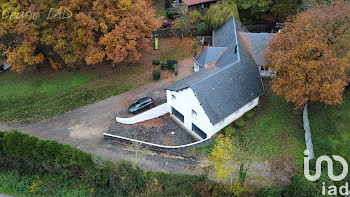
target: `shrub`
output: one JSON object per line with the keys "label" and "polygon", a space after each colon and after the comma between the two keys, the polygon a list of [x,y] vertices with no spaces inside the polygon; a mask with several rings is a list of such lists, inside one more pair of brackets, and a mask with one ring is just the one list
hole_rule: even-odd
{"label": "shrub", "polygon": [[177,66],[178,62],[177,60],[168,59],[167,61],[167,65],[169,70],[172,70],[174,65],[176,64]]}
{"label": "shrub", "polygon": [[179,8],[171,7],[172,8],[168,8],[166,11],[166,14],[169,19],[171,20],[175,20],[175,19],[180,17],[182,14],[181,15],[181,10]]}
{"label": "shrub", "polygon": [[211,192],[211,187],[212,187],[209,183],[205,182],[199,182],[195,184],[194,183],[193,188],[194,190],[198,196],[203,197],[210,197],[211,195],[210,190]]}
{"label": "shrub", "polygon": [[321,195],[320,191],[321,192],[320,187],[318,187],[316,183],[307,180],[302,173],[296,173],[292,178],[292,179],[283,189],[283,196],[290,197],[296,196],[301,197],[314,197],[319,196]]}
{"label": "shrub", "polygon": [[228,126],[224,128],[224,134],[226,137],[230,137],[234,135],[235,131],[235,129],[233,127],[229,126]]}
{"label": "shrub", "polygon": [[156,59],[153,59],[152,64],[155,65],[160,65],[161,61],[160,63],[160,60]]}
{"label": "shrub", "polygon": [[197,32],[198,32],[202,34],[204,34],[208,32],[208,30],[207,25],[203,22],[201,22],[197,24]]}
{"label": "shrub", "polygon": [[272,185],[272,186],[260,189],[257,193],[256,196],[259,197],[281,197],[282,195],[282,188],[280,186],[276,185]]}
{"label": "shrub", "polygon": [[194,52],[194,56],[197,56],[198,51],[196,50],[198,49],[194,49],[193,52]]}
{"label": "shrub", "polygon": [[201,13],[197,10],[193,10],[190,14],[190,16],[194,23],[195,22],[199,22],[201,17]]}
{"label": "shrub", "polygon": [[242,119],[238,119],[240,120],[236,120],[234,123],[234,125],[238,128],[243,128],[245,125],[245,121]]}
{"label": "shrub", "polygon": [[246,113],[245,116],[247,119],[252,119],[254,117],[255,113],[252,111],[250,111]]}
{"label": "shrub", "polygon": [[59,143],[55,141],[45,140],[41,140],[35,137],[24,134],[17,131],[13,131],[11,132],[5,132],[1,138],[2,146],[1,151],[3,155],[9,158],[36,165],[38,168],[42,168],[42,166],[46,166],[46,168],[54,172],[60,171],[62,175],[73,174],[73,175],[84,174],[86,170],[92,169],[94,165],[91,159],[91,155],[83,152],[79,150],[68,145],[64,145]]}
{"label": "shrub", "polygon": [[198,45],[198,41],[196,40],[194,40],[193,49],[197,49]]}
{"label": "shrub", "polygon": [[178,65],[177,64],[173,64],[170,69],[172,72],[177,72]]}
{"label": "shrub", "polygon": [[161,70],[166,70],[168,67],[166,63],[161,63]]}
{"label": "shrub", "polygon": [[153,80],[159,80],[161,75],[161,71],[158,69],[154,70],[153,70],[152,74],[153,78]]}

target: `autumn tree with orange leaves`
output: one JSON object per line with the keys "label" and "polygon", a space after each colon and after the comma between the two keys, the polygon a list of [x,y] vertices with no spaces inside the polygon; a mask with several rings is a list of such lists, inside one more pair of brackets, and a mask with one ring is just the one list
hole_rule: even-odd
{"label": "autumn tree with orange leaves", "polygon": [[267,64],[272,70],[277,72],[277,77],[272,80],[272,89],[277,95],[284,96],[286,100],[295,103],[296,108],[300,108],[309,101],[319,101],[328,104],[341,104],[343,92],[349,80],[350,54],[350,3],[338,1],[327,5],[318,6],[297,15],[293,22],[286,23],[280,34],[276,34],[273,40],[269,42],[269,47],[264,54],[264,58]]}
{"label": "autumn tree with orange leaves", "polygon": [[[70,67],[74,67],[89,64],[95,64],[107,60],[111,60],[115,63],[126,62],[135,62],[140,60],[140,51],[148,48],[150,39],[152,36],[152,31],[156,30],[157,24],[154,11],[151,6],[151,0],[61,0],[57,1],[37,0],[0,0],[0,10],[3,16],[0,22],[0,54],[8,60],[12,65],[12,69],[19,72],[39,64],[49,64],[56,70],[60,69],[63,65]],[[39,13],[40,16],[35,15],[31,17],[33,13]],[[27,16],[22,14],[30,12]]]}

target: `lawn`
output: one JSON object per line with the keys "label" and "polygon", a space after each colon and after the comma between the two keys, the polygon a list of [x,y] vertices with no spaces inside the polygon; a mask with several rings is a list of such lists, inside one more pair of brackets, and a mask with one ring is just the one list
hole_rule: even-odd
{"label": "lawn", "polygon": [[[239,159],[250,160],[256,162],[268,161],[272,170],[270,177],[283,174],[284,177],[290,178],[296,172],[302,172],[305,146],[304,132],[301,111],[295,111],[293,103],[288,103],[285,99],[274,94],[267,83],[264,84],[266,92],[260,99],[260,103],[253,111],[255,115],[251,120],[246,117],[242,117],[246,125],[242,128],[235,128],[235,133],[233,137],[233,143],[237,150],[236,157]],[[310,103],[308,108],[313,144],[316,157],[323,155],[338,155],[342,156],[348,161],[350,161],[349,151],[350,153],[350,94],[348,91],[344,97],[344,103],[340,105],[331,106],[320,103]],[[200,151],[208,155],[215,146],[215,142],[204,147],[196,148],[196,155]],[[283,183],[277,180],[277,184]],[[235,127],[233,123],[231,126]]]}
{"label": "lawn", "polygon": [[[123,65],[119,65],[114,69],[107,63],[95,66],[91,71],[83,70],[74,72],[64,71],[57,72],[44,70],[45,71],[31,71],[20,74],[10,71],[0,74],[0,122],[17,123],[26,123],[33,122],[56,116],[66,112],[91,103],[111,97],[140,86],[147,83],[152,82],[152,71],[158,67],[152,65],[152,59],[160,59],[165,62],[167,58],[180,60],[192,56],[192,46],[194,38],[190,37],[183,40],[176,38],[161,38],[159,50],[156,51],[152,49],[144,52],[139,62],[134,64]],[[166,76],[172,75],[168,73]]]}
{"label": "lawn", "polygon": [[311,103],[309,107],[309,118],[315,155],[317,157],[324,155],[339,155],[345,158],[350,163],[350,145],[349,147],[350,141],[350,92],[346,92],[345,95],[344,101],[342,105],[329,106],[319,103]]}

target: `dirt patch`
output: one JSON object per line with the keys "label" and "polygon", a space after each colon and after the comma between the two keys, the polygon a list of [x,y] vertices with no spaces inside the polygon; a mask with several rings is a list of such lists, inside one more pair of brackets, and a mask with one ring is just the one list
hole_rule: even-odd
{"label": "dirt patch", "polygon": [[151,128],[156,127],[154,128],[159,128],[165,124],[165,121],[161,118],[155,118],[150,120],[149,120],[134,124],[134,126],[139,127],[139,126],[143,126],[147,128]]}
{"label": "dirt patch", "polygon": [[128,106],[132,103],[133,99],[129,94],[124,94],[122,98],[122,99],[119,104],[120,104],[120,107],[124,109],[127,108],[128,108]]}

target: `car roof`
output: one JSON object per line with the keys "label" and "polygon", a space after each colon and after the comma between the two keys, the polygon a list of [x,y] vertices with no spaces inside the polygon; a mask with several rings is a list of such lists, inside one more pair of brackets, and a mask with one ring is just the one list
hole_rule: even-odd
{"label": "car roof", "polygon": [[139,103],[143,103],[151,101],[153,99],[150,97],[145,97],[138,100]]}

